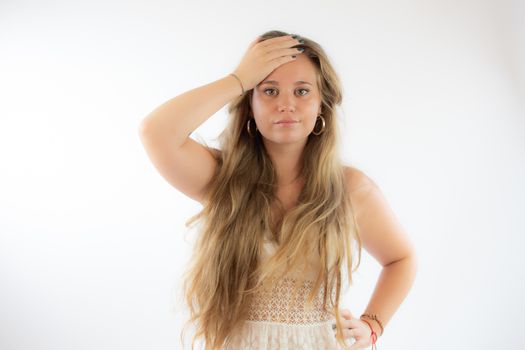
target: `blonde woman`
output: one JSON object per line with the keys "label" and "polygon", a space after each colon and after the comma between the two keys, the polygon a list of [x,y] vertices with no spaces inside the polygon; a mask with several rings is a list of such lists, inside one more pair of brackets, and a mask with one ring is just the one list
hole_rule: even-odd
{"label": "blonde woman", "polygon": [[[197,339],[204,339],[205,349],[362,349],[373,344],[408,293],[416,274],[416,258],[414,249],[374,181],[359,169],[341,164],[338,145],[339,135],[336,108],[342,101],[341,87],[337,75],[320,45],[310,39],[277,31],[269,31],[252,42],[234,72],[206,85],[188,91],[160,105],[143,120],[140,130],[141,139],[151,161],[166,180],[185,195],[201,203],[204,209],[185,223],[201,222],[201,228],[184,281],[185,295],[195,330],[192,347]],[[377,286],[365,311],[359,318],[339,307],[343,275],[352,285],[352,274],[359,265],[363,246],[383,267]],[[188,137],[192,132],[228,102],[228,126],[219,134],[220,150],[203,145]]]}

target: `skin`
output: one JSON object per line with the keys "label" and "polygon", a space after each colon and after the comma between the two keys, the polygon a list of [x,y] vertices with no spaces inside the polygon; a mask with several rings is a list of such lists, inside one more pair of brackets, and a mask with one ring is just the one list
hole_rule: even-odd
{"label": "skin", "polygon": [[[299,55],[296,60],[280,66],[258,84],[254,89],[251,104],[254,118],[258,129],[262,136],[263,142],[270,157],[276,168],[278,179],[278,196],[286,209],[293,206],[300,183],[296,181],[298,174],[301,156],[309,134],[313,131],[317,117],[321,112],[321,97],[316,81],[316,69],[312,62],[304,55]],[[344,328],[342,336],[346,339],[355,337],[365,344],[370,336],[370,330],[367,324],[351,315],[350,310],[346,309],[342,311]],[[285,127],[275,124],[276,121],[283,118],[290,118],[300,120],[295,125]],[[301,81],[311,83],[295,83]]]}
{"label": "skin", "polygon": [[[298,54],[297,59],[280,66],[264,79],[254,88],[251,105],[256,125],[268,153],[276,169],[278,180],[277,196],[283,204],[286,211],[295,204],[302,182],[298,179],[301,156],[309,134],[313,131],[317,117],[321,112],[321,97],[316,81],[316,67],[306,56]],[[370,178],[356,168],[346,168],[350,194],[356,210],[356,220],[361,230],[361,237],[364,249],[376,259],[383,267],[381,274],[371,299],[364,312],[377,314],[385,326],[406,296],[414,280],[417,268],[415,250],[380,190]],[[342,309],[343,338],[354,338],[356,342],[348,349],[355,350],[366,348],[372,343],[370,327],[367,323],[355,316],[347,309]],[[289,118],[300,120],[295,125],[285,127],[274,124],[278,119]],[[378,324],[374,321],[367,320],[378,336],[381,332]],[[299,80],[310,82],[311,85],[303,83],[296,85]],[[265,84],[269,79],[278,83]]]}
{"label": "skin", "polygon": [[[389,321],[406,297],[414,282],[417,271],[417,258],[416,251],[405,230],[396,216],[382,192],[372,179],[358,169],[352,168],[347,168],[347,176],[348,186],[354,207],[356,222],[360,230],[360,234],[363,247],[378,263],[382,265],[382,269],[370,300],[363,313],[376,315],[382,322],[383,326],[387,327]],[[355,338],[355,343],[347,349],[356,350],[368,347],[372,341],[370,337],[371,332],[367,323],[351,314],[349,309],[343,309],[341,315],[343,338]],[[367,319],[373,329],[380,339],[381,330],[377,322]]]}
{"label": "skin", "polygon": [[[304,55],[298,54],[297,59],[284,64],[277,68],[254,88],[251,103],[253,114],[257,128],[261,134],[266,149],[276,169],[279,187],[293,184],[299,173],[298,171],[302,153],[308,136],[314,128],[317,116],[321,113],[321,97],[316,81],[316,69],[313,63]],[[287,118],[296,119],[300,122],[287,126],[275,124],[276,120]],[[309,83],[301,83],[296,85],[296,81],[304,81]],[[266,83],[270,80],[277,83]]]}

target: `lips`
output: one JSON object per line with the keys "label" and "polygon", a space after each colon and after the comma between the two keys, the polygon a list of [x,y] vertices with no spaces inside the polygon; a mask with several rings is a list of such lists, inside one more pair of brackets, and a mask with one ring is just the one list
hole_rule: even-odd
{"label": "lips", "polygon": [[278,121],[277,120],[276,124],[287,123],[295,123],[299,121],[292,119],[283,119]]}

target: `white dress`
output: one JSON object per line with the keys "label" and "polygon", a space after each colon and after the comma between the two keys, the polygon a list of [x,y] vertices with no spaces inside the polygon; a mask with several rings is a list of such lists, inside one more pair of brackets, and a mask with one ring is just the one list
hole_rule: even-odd
{"label": "white dress", "polygon": [[[273,285],[271,290],[255,294],[249,307],[248,316],[239,332],[232,336],[230,342],[222,349],[229,350],[247,349],[290,350],[338,350],[344,348],[336,342],[335,333],[332,329],[332,323],[335,323],[335,318],[327,311],[323,309],[323,290],[322,286],[313,302],[313,308],[307,308],[305,304],[308,296],[313,287],[316,272],[313,271],[306,276],[307,280],[299,288],[299,299],[292,299],[293,282],[296,276],[294,272],[290,273]],[[276,250],[276,244],[267,239],[264,246],[263,262]]]}

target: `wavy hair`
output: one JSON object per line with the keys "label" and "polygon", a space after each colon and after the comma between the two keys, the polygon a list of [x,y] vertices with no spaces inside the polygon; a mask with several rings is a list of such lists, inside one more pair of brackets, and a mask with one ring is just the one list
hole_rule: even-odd
{"label": "wavy hair", "polygon": [[[229,119],[227,127],[219,134],[221,151],[205,146],[217,163],[215,174],[207,185],[202,210],[184,223],[188,228],[198,221],[202,224],[194,246],[192,259],[184,275],[184,296],[191,314],[181,333],[182,339],[186,327],[190,322],[196,326],[192,342],[192,350],[196,339],[204,338],[206,349],[218,350],[228,342],[233,331],[240,327],[247,314],[247,306],[252,294],[271,284],[272,278],[283,277],[293,266],[300,266],[306,253],[313,254],[321,267],[307,300],[309,306],[319,291],[324,288],[323,306],[336,318],[337,328],[336,340],[344,346],[339,317],[339,301],[341,293],[343,267],[348,273],[348,284],[352,285],[352,274],[359,266],[361,259],[361,243],[339,153],[340,143],[336,107],[342,103],[341,84],[323,49],[315,42],[302,36],[304,53],[315,64],[317,81],[322,100],[321,113],[325,120],[325,130],[319,135],[310,134],[303,151],[300,175],[305,181],[296,206],[287,212],[283,210],[274,213],[271,209],[274,205],[282,209],[275,194],[277,174],[259,133],[252,137],[247,133],[246,124],[252,114],[251,103],[253,89],[232,100],[228,106]],[[259,263],[265,232],[270,232],[278,247],[275,254],[262,267]],[[290,34],[280,31],[270,31],[262,34],[262,40]],[[351,244],[356,241],[358,256],[357,265],[352,269],[353,257]],[[307,272],[304,268],[302,277],[296,280],[294,294]]]}

